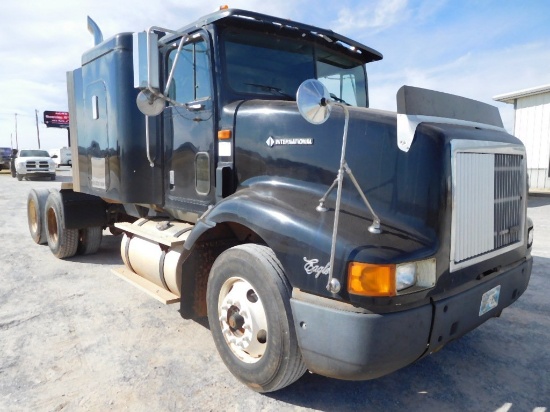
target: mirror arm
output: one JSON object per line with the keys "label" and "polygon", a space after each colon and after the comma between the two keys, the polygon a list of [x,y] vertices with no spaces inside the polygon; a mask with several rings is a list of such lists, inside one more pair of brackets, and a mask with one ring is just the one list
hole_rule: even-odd
{"label": "mirror arm", "polygon": [[317,80],[311,79],[303,82],[298,89],[297,94],[297,103],[300,114],[309,122],[313,124],[321,124],[325,122],[330,115],[332,106],[338,106],[342,108],[345,120],[342,141],[342,145],[340,163],[337,176],[327,191],[319,201],[319,205],[315,208],[319,212],[324,212],[328,211],[325,205],[326,199],[335,187],[337,187],[336,201],[334,215],[333,229],[331,241],[330,260],[328,265],[329,269],[328,279],[326,289],[332,293],[339,293],[341,286],[339,280],[334,278],[334,269],[336,246],[340,212],[341,207],[344,173],[347,173],[368,209],[373,217],[373,223],[368,227],[368,231],[373,234],[381,234],[380,220],[378,216],[375,212],[352,172],[345,159],[349,122],[349,111],[347,105],[331,100],[329,92],[323,84]]}
{"label": "mirror arm", "polygon": [[340,165],[335,183],[337,181],[337,195],[334,216],[333,230],[331,243],[330,260],[329,267],[330,269],[326,286],[327,290],[333,293],[338,293],[340,289],[340,284],[337,280],[333,279],[335,254],[339,219],[341,203],[345,158],[349,120],[349,112],[346,106],[336,103],[332,103],[343,108],[345,116],[344,128],[341,154]]}
{"label": "mirror arm", "polygon": [[168,96],[168,91],[172,81],[174,72],[175,72],[175,68],[179,59],[181,50],[183,46],[184,42],[184,39],[182,38],[178,47],[175,59],[174,59],[169,75],[165,88],[164,93],[165,96]]}
{"label": "mirror arm", "polygon": [[147,114],[145,117],[146,138],[146,151],[147,159],[149,162],[150,167],[153,168],[154,166],[154,159],[151,158],[150,149],[150,143],[149,122],[149,117]]}

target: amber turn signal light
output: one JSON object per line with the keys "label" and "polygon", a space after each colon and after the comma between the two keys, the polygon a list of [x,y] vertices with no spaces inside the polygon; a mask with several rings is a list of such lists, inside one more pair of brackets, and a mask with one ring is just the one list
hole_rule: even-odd
{"label": "amber turn signal light", "polygon": [[348,293],[353,294],[367,296],[396,296],[396,291],[395,272],[396,268],[395,265],[379,265],[355,262],[350,262],[348,269]]}
{"label": "amber turn signal light", "polygon": [[231,138],[231,130],[227,129],[223,129],[225,130],[219,130],[218,133],[218,139],[221,140],[227,140]]}

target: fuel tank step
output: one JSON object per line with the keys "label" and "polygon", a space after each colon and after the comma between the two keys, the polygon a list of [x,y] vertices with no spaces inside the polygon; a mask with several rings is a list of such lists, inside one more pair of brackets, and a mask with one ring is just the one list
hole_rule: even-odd
{"label": "fuel tank step", "polygon": [[116,223],[115,226],[124,232],[120,247],[122,259],[129,271],[178,297],[181,296],[182,268],[183,262],[188,252],[184,248],[184,244],[195,225],[177,221],[172,221],[164,219],[143,219],[138,220],[132,224],[126,223]]}
{"label": "fuel tank step", "polygon": [[122,266],[111,270],[114,274],[133,285],[154,298],[164,304],[170,304],[180,302],[180,297],[151,282],[131,271],[126,266]]}

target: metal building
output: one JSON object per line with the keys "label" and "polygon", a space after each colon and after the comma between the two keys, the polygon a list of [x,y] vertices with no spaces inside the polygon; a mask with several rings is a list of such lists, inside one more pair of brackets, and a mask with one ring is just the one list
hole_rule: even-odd
{"label": "metal building", "polygon": [[493,97],[496,101],[513,104],[515,109],[514,130],[514,135],[521,139],[526,147],[527,155],[527,165],[531,190],[550,190],[550,84],[522,90]]}

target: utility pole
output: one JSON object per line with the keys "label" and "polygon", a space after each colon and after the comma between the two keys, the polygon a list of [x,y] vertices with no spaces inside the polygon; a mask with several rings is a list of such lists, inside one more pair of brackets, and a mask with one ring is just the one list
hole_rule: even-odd
{"label": "utility pole", "polygon": [[18,143],[17,126],[17,113],[15,113],[15,130],[16,144],[16,148],[18,151]]}
{"label": "utility pole", "polygon": [[41,148],[40,141],[39,133],[38,116],[38,111],[39,110],[35,109],[36,126],[37,134],[38,146],[39,150]]}
{"label": "utility pole", "polygon": [[11,147],[13,150],[13,133],[10,133],[10,137]]}

